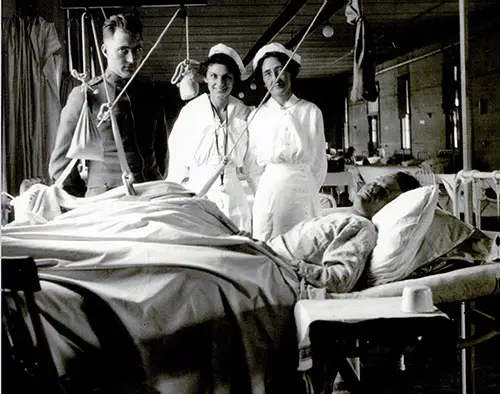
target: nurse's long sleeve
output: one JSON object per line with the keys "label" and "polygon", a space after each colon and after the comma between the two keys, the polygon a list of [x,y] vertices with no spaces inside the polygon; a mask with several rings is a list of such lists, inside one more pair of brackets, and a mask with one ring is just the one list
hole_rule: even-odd
{"label": "nurse's long sleeve", "polygon": [[181,183],[185,178],[189,176],[189,168],[186,164],[186,160],[189,143],[188,138],[190,127],[190,122],[184,107],[181,111],[174,125],[168,140],[169,158],[167,180],[172,182]]}
{"label": "nurse's long sleeve", "polygon": [[327,160],[325,148],[326,144],[324,129],[324,125],[322,113],[318,107],[314,106],[314,110],[311,113],[311,124],[313,136],[313,155],[311,163],[311,170],[315,179],[318,191],[324,183],[327,172]]}

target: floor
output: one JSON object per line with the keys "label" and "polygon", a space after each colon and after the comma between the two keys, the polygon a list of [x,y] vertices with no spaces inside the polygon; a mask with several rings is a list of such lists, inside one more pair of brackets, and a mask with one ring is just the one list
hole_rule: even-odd
{"label": "floor", "polygon": [[[383,379],[384,371],[387,367],[382,360],[375,358],[365,361],[365,378],[372,382],[373,393],[392,393],[396,394],[403,393],[455,394],[461,392],[460,372],[460,359],[456,350],[447,351],[439,348],[425,350],[420,353],[408,354],[405,360],[407,371],[396,373],[393,379]],[[500,334],[487,341],[475,347],[475,381],[476,394],[500,393]],[[500,297],[479,302],[476,305],[480,310],[489,314],[499,316],[500,306]],[[445,311],[453,318],[457,317],[458,309]],[[486,326],[477,326],[478,333],[487,333]],[[399,389],[393,387],[398,384]],[[496,328],[498,331],[498,320]]]}
{"label": "floor", "polygon": [[[455,394],[460,393],[461,387],[458,373],[460,366],[458,359],[436,354],[430,354],[424,364],[423,368],[412,365],[411,359],[407,363],[405,372],[397,374],[389,381],[380,377],[387,376],[384,372],[384,366],[375,364],[365,365],[364,377],[372,382],[370,386],[374,390],[365,392],[398,394],[402,393]],[[500,393],[500,336],[493,340],[477,347],[476,353],[475,370],[476,382],[475,386],[477,394]]]}
{"label": "floor", "polygon": [[[360,391],[350,391],[346,384],[336,384],[333,394],[369,393],[382,394],[461,394],[460,367],[460,359],[457,347],[455,331],[458,327],[458,320],[460,303],[445,308],[441,307],[453,321],[448,330],[442,335],[431,335],[438,340],[423,340],[416,346],[407,347],[402,364],[398,353],[394,353],[384,342],[377,343],[372,341],[365,348],[361,369],[362,387]],[[488,341],[477,345],[475,349],[475,394],[500,393],[500,335],[496,335]],[[500,296],[476,302],[476,308],[492,316],[500,316]],[[477,325],[477,334],[487,333],[492,327],[498,329],[498,319],[495,326]]]}

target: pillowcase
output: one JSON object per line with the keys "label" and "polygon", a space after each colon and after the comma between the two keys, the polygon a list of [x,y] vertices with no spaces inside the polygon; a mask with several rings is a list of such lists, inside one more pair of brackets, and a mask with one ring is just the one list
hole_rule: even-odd
{"label": "pillowcase", "polygon": [[432,223],[438,200],[439,190],[437,185],[430,185],[411,190],[402,194],[385,206],[373,216],[372,220],[378,231],[377,242],[371,257],[368,262],[365,278],[367,285],[378,285],[391,282],[405,278],[414,270],[413,261],[422,244],[424,238]]}

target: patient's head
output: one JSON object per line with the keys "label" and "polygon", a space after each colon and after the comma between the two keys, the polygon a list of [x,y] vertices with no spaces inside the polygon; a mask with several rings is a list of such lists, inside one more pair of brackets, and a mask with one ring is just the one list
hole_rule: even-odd
{"label": "patient's head", "polygon": [[388,203],[403,193],[421,186],[417,179],[405,172],[399,172],[389,175],[380,177],[376,180],[368,183],[363,186],[354,197],[353,208],[357,214],[370,218]]}

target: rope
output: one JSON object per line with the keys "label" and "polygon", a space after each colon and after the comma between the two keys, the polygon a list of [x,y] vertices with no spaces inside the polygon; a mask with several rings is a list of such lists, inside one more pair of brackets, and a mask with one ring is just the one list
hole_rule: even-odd
{"label": "rope", "polygon": [[2,195],[7,197],[12,200],[16,199],[15,198],[15,197],[7,192],[3,191],[2,190],[1,195]]}
{"label": "rope", "polygon": [[189,20],[187,12],[184,8],[183,10],[185,13],[185,29],[186,51],[186,58],[181,62],[177,66],[171,79],[171,84],[177,85],[187,73],[190,67],[191,63],[196,64],[190,61],[189,36]]}
{"label": "rope", "polygon": [[[81,88],[84,95],[86,95],[88,90],[92,91],[95,95],[98,91],[87,84],[87,77],[88,76],[86,68],[87,63],[86,56],[86,51],[85,28],[84,24],[87,13],[86,11],[81,15],[82,52],[83,72],[79,73],[76,69],[73,68],[72,54],[71,33],[71,24],[72,20],[68,11],[67,10],[68,26],[67,30],[68,36],[68,64],[71,76],[80,81],[82,85]],[[55,183],[56,186],[61,187],[71,172],[76,163],[79,159],[73,157]]]}
{"label": "rope", "polygon": [[73,77],[81,82],[81,86],[82,90],[90,90],[92,93],[97,94],[98,90],[91,87],[87,82],[87,74],[86,72],[80,73],[76,70],[72,69],[70,73]]}
{"label": "rope", "polygon": [[186,45],[186,59],[188,62],[190,57],[189,54],[189,19],[188,17],[187,10],[184,10],[185,14],[185,27]]}
{"label": "rope", "polygon": [[189,19],[186,10],[183,8],[181,8],[185,14],[185,29],[186,51],[186,58],[181,62],[177,66],[175,70],[174,74],[171,79],[171,84],[177,84],[183,77],[185,75],[190,64],[189,41]]}
{"label": "rope", "polygon": [[66,13],[67,17],[67,30],[68,50],[68,65],[70,70],[72,70],[73,69],[72,54],[71,31],[71,23],[72,19],[70,17],[70,13],[69,8]]}
{"label": "rope", "polygon": [[248,121],[245,127],[236,139],[233,145],[224,158],[222,158],[213,175],[208,179],[206,183],[201,189],[197,196],[201,197],[205,195],[218,177],[220,173],[228,163],[231,155],[237,144],[242,137],[248,130],[249,125],[255,117],[255,116],[270,95],[272,90],[292,60],[297,51],[309,33],[320,14],[328,3],[328,0],[324,0],[323,4],[322,4],[299,42],[292,53],[288,60],[285,64],[269,89]]}
{"label": "rope", "polygon": [[87,68],[87,60],[86,43],[85,22],[85,17],[87,16],[87,12],[83,12],[81,18],[81,24],[82,44],[82,63],[83,73],[87,73],[88,69]]}
{"label": "rope", "polygon": [[[94,21],[92,17],[90,19],[93,36],[96,47],[97,49],[98,45],[98,40]],[[104,79],[104,67],[101,55],[101,52],[98,50],[96,50],[100,69]],[[111,101],[110,94],[108,88],[107,83],[104,83],[105,93],[109,104]]]}

